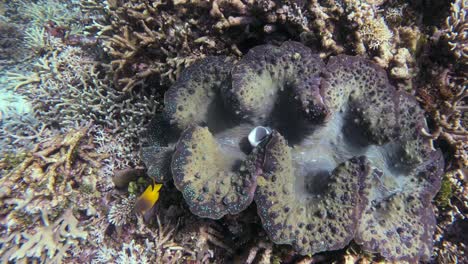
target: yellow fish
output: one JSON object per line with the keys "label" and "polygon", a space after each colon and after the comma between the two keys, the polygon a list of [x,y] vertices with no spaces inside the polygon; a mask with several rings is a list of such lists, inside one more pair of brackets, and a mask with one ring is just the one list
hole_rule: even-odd
{"label": "yellow fish", "polygon": [[144,215],[155,205],[159,198],[159,190],[161,189],[162,185],[163,184],[152,183],[154,184],[149,185],[139,198],[137,199],[135,207],[137,212],[142,213],[140,214]]}

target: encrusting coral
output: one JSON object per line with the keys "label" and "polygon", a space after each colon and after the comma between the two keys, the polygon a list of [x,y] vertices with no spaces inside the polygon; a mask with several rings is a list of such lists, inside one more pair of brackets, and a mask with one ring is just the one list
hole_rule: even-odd
{"label": "encrusting coral", "polygon": [[143,158],[148,167],[162,163],[154,158],[161,157],[160,153],[175,148],[170,166],[175,185],[182,193],[192,212],[202,217],[217,218],[244,210],[254,197],[265,230],[274,243],[290,244],[303,255],[343,248],[353,239],[366,250],[379,253],[385,258],[395,261],[428,260],[432,252],[432,236],[436,225],[431,200],[439,189],[443,165],[441,152],[433,149],[431,141],[421,133],[426,127],[423,113],[412,96],[393,87],[382,69],[363,58],[342,55],[332,58],[325,64],[305,46],[296,42],[285,42],[281,46],[263,45],[254,48],[238,62],[234,63],[223,57],[209,57],[190,66],[165,95],[165,116],[179,138],[165,147],[148,147],[143,150]]}

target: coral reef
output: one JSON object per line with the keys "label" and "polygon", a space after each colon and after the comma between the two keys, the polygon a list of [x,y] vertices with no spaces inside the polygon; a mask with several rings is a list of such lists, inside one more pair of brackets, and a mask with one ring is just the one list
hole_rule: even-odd
{"label": "coral reef", "polygon": [[446,20],[446,28],[445,32],[447,41],[449,46],[455,57],[455,58],[459,59],[461,63],[466,65],[468,61],[468,34],[467,32],[468,28],[468,24],[467,11],[468,5],[467,1],[463,0],[455,0],[451,5],[450,12],[450,16]]}
{"label": "coral reef", "polygon": [[0,121],[5,119],[12,118],[12,116],[25,115],[30,114],[32,106],[30,104],[25,98],[24,96],[8,91],[1,90],[0,105]]}
{"label": "coral reef", "polygon": [[[144,0],[65,0],[2,0],[0,4],[0,179],[2,186],[0,217],[0,262],[132,263],[234,263],[348,263],[382,261],[382,256],[400,263],[406,254],[427,260],[434,225],[430,202],[440,179],[422,166],[441,159],[431,148],[442,150],[446,166],[440,190],[434,201],[436,219],[433,254],[430,263],[467,263],[466,217],[468,213],[466,81],[466,0],[437,1],[321,0],[300,1],[284,0]],[[156,205],[142,214],[134,200],[154,181],[165,182]],[[425,119],[417,106],[414,113],[396,111],[393,104],[412,106],[417,104],[402,90],[415,95],[425,110]],[[375,77],[355,80],[347,71],[356,75],[355,64]],[[323,185],[296,176],[308,173],[318,179],[327,178]],[[347,246],[342,250],[302,256],[298,254]],[[374,89],[366,81],[384,79],[381,89]],[[370,93],[349,90],[364,83]],[[286,40],[300,41],[311,50],[289,42],[278,48]],[[178,161],[173,164],[178,176],[170,173],[173,154]],[[408,121],[417,128],[405,130],[402,120]],[[346,215],[345,228],[334,219]],[[375,61],[388,73],[370,64],[365,58]],[[377,94],[384,92],[394,100],[383,100]],[[330,142],[338,141],[345,150],[335,148]],[[146,145],[141,157],[137,154],[140,145]],[[301,150],[315,160],[302,159]],[[319,145],[317,151],[309,150],[308,144]],[[294,196],[285,194],[292,183]],[[351,210],[333,204],[348,203]],[[395,152],[407,162],[390,156]],[[363,58],[346,57],[339,54],[358,55]],[[427,119],[429,125],[412,121]],[[163,93],[174,83],[163,101]],[[399,150],[387,142],[397,142]],[[340,132],[340,119],[346,124]],[[348,69],[338,70],[344,62]],[[337,85],[345,96],[342,101]],[[342,114],[335,109],[344,106]],[[307,213],[301,216],[301,205]],[[201,218],[196,215],[222,219]]]}
{"label": "coral reef", "polygon": [[438,213],[435,240],[435,262],[465,262],[467,240],[457,234],[466,230],[466,219],[468,199],[466,194],[468,189],[466,168],[468,164],[468,144],[466,100],[468,94],[466,89],[467,85],[466,62],[455,43],[459,41],[463,42],[463,34],[459,35],[457,31],[464,27],[463,25],[466,11],[458,8],[467,4],[460,1],[453,1],[449,16],[439,30],[435,32],[431,38],[427,48],[427,57],[423,61],[424,77],[417,91],[419,99],[430,116],[433,122],[432,129],[423,131],[426,136],[445,148],[448,160],[441,190],[437,196]]}
{"label": "coral reef", "polygon": [[[82,245],[88,233],[80,225],[72,209],[90,212],[94,209],[89,202],[90,198],[78,193],[87,186],[92,189],[97,181],[97,170],[101,166],[99,161],[102,157],[91,152],[91,148],[82,146],[88,144],[85,139],[88,127],[76,131],[72,131],[64,137],[60,136],[53,138],[36,145],[32,151],[26,154],[21,162],[0,179],[1,185],[1,200],[3,205],[1,210],[2,220],[2,237],[7,239],[2,241],[1,254],[2,262],[15,260],[36,259],[48,260],[59,263],[69,256],[69,251]],[[42,221],[42,225],[37,223]]]}
{"label": "coral reef", "polygon": [[[234,214],[244,210],[254,197],[264,228],[273,242],[281,244],[290,244],[302,254],[307,254],[343,248],[353,239],[366,250],[379,253],[390,260],[428,260],[432,252],[432,236],[436,224],[431,202],[440,186],[443,163],[440,151],[433,150],[431,143],[420,131],[426,127],[423,113],[412,96],[391,86],[384,71],[365,59],[342,55],[333,58],[324,66],[319,57],[301,44],[294,42],[285,42],[280,47],[265,45],[254,48],[235,65],[224,58],[207,58],[191,65],[165,95],[165,115],[171,125],[178,130],[184,129],[176,143],[171,165],[171,170],[175,185],[182,193],[192,212],[200,216],[216,219],[226,214]],[[144,149],[144,160],[151,168],[161,149],[151,147]],[[273,133],[258,134],[258,127],[249,135],[248,131],[258,125],[273,127]],[[247,146],[247,135],[254,148]]]}
{"label": "coral reef", "polygon": [[21,43],[23,36],[19,27],[19,26],[14,24],[9,20],[0,15],[0,34],[3,36],[0,40],[0,69],[3,69],[4,65],[13,64],[17,60],[21,58],[21,51],[24,51],[20,47],[22,46],[18,45]]}
{"label": "coral reef", "polygon": [[145,86],[149,79],[154,79],[162,84],[170,83],[174,81],[177,74],[183,67],[188,65],[197,58],[201,57],[201,51],[214,50],[220,46],[207,39],[203,39],[203,33],[207,26],[195,23],[186,23],[181,20],[181,16],[193,16],[197,13],[198,5],[192,5],[192,11],[185,8],[171,8],[172,4],[157,1],[150,4],[142,4],[137,1],[130,1],[123,3],[113,1],[108,3],[104,11],[111,22],[105,21],[97,21],[87,29],[93,31],[103,39],[103,48],[112,58],[110,64],[113,74],[114,85],[123,91],[129,91],[138,86]]}
{"label": "coral reef", "polygon": [[86,239],[87,235],[78,225],[78,221],[73,215],[71,209],[68,209],[61,218],[56,220],[52,225],[50,224],[46,213],[42,211],[42,219],[44,226],[37,229],[35,234],[22,233],[19,239],[13,235],[8,239],[1,242],[15,244],[14,240],[24,239],[24,243],[19,246],[11,247],[2,257],[2,262],[6,262],[25,259],[25,258],[48,259],[53,263],[62,263],[62,261],[66,255],[68,250],[78,246],[77,239]]}

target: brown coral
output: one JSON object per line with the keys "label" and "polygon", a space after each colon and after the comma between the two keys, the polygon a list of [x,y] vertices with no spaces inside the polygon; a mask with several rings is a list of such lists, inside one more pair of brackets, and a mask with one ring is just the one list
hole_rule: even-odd
{"label": "brown coral", "polygon": [[[40,143],[25,157],[23,161],[0,179],[1,187],[0,199],[4,205],[1,212],[2,218],[2,237],[8,238],[3,243],[0,254],[3,260],[46,259],[59,263],[68,255],[70,249],[79,245],[82,239],[86,238],[87,232],[78,226],[78,221],[72,212],[72,208],[83,210],[88,213],[95,210],[90,204],[90,197],[83,193],[85,189],[95,190],[97,179],[97,170],[101,166],[100,162],[104,157],[92,152],[93,147],[86,141],[88,126],[63,136],[56,136]],[[44,226],[36,225],[39,216]],[[79,191],[81,195],[77,198]]]}

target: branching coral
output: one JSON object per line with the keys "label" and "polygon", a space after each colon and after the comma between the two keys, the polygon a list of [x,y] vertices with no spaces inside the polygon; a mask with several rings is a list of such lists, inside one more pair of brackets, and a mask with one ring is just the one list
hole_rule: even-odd
{"label": "branching coral", "polygon": [[233,1],[217,0],[212,2],[210,15],[221,20],[214,26],[219,30],[224,30],[241,26],[249,28],[250,27],[258,27],[262,28],[264,33],[271,34],[283,27],[291,31],[309,31],[309,22],[308,18],[305,14],[304,8],[304,3],[292,1],[272,1],[268,0],[256,1],[252,1],[245,3],[241,1]]}
{"label": "branching coral", "polygon": [[140,222],[137,230],[133,230],[139,237],[143,236],[148,238],[141,240],[132,240],[128,242],[119,243],[120,246],[116,249],[105,247],[101,247],[95,254],[92,263],[108,263],[110,260],[120,264],[129,263],[178,263],[184,256],[186,252],[185,248],[174,242],[173,234],[174,230],[169,227],[162,225],[158,217],[157,222],[157,229],[155,230],[151,229]]}
{"label": "branching coral", "polygon": [[63,4],[65,3],[55,0],[40,0],[36,2],[30,2],[20,1],[20,9],[26,18],[30,19],[32,24],[37,26],[42,27],[47,23],[51,21],[55,23],[59,24],[63,26],[70,26],[79,16],[79,9],[71,3]]}
{"label": "branching coral", "polygon": [[27,146],[41,135],[45,128],[45,126],[36,120],[33,116],[31,104],[27,98],[18,93],[6,90],[2,87],[0,87],[1,96],[0,97],[0,154],[5,154],[9,152],[14,153],[19,152],[18,150],[14,150],[15,146]]}
{"label": "branching coral", "polygon": [[387,67],[388,63],[392,56],[391,52],[393,32],[388,27],[383,17],[378,14],[378,6],[369,3],[365,1],[344,1],[345,9],[347,13],[347,19],[351,22],[353,27],[357,28],[356,33],[356,38],[357,42],[355,45],[355,49],[358,54],[364,54],[368,49],[373,50],[377,50],[379,55],[378,62],[383,67]]}
{"label": "branching coral", "polygon": [[[172,84],[182,69],[204,55],[223,54],[231,54],[242,55],[239,45],[249,45],[245,41],[264,33],[271,34],[277,31],[285,31],[298,32],[307,31],[309,21],[305,13],[304,5],[293,1],[254,1],[247,3],[240,1],[196,1],[154,2],[150,4],[141,4],[137,1],[128,1],[124,3],[115,2],[109,3],[104,8],[110,21],[97,21],[87,29],[96,32],[103,40],[104,49],[112,58],[111,64],[114,75],[114,82],[117,87],[126,91],[155,82],[165,85]],[[218,33],[230,31],[234,34],[225,35],[221,38]]]}
{"label": "branching coral", "polygon": [[158,105],[155,95],[150,92],[136,91],[126,94],[116,91],[103,73],[104,69],[90,56],[80,47],[65,46],[61,40],[54,38],[50,38],[55,40],[53,45],[55,49],[37,60],[34,71],[29,74],[11,72],[7,75],[11,88],[28,96],[34,106],[35,116],[41,120],[47,121],[48,125],[58,126],[62,130],[67,130],[91,120],[100,125],[102,129],[115,130],[131,144],[135,142],[135,133],[142,133],[141,127],[148,123],[149,117],[155,113]]}
{"label": "branching coral", "polygon": [[[419,45],[424,36],[415,25],[421,22],[421,14],[413,9],[410,5],[392,1],[385,3],[381,1],[329,1],[313,1],[308,8],[315,19],[310,23],[314,33],[312,39],[317,38],[324,49],[321,49],[321,57],[337,54],[346,51],[372,57],[381,67],[390,69],[393,78],[404,81],[405,85],[409,86],[408,80],[417,73],[418,67],[414,62],[414,58],[418,51]],[[403,50],[409,50],[408,56],[401,56]]]}
{"label": "branching coral", "polygon": [[4,64],[12,64],[21,58],[24,54],[21,53],[24,51],[20,44],[24,35],[21,32],[20,27],[14,23],[0,15],[0,33],[2,37],[0,39],[0,67],[4,66]]}
{"label": "branching coral", "polygon": [[185,23],[179,18],[179,13],[185,14],[187,10],[181,9],[166,11],[160,6],[168,6],[158,2],[148,5],[141,4],[136,1],[130,1],[125,3],[112,3],[107,6],[106,11],[112,20],[111,26],[103,26],[97,23],[88,30],[97,30],[103,40],[104,50],[114,58],[110,64],[113,71],[115,86],[124,91],[129,91],[138,86],[144,85],[148,78],[157,76],[161,83],[173,82],[178,72],[201,54],[195,49],[208,46],[197,40],[194,36],[203,34],[196,23]]}
{"label": "branching coral", "polygon": [[[93,178],[93,170],[85,170],[86,166],[91,166],[96,168],[100,167],[99,160],[103,157],[89,152],[89,149],[79,149],[82,143],[81,140],[85,137],[87,128],[83,128],[80,130],[71,132],[64,137],[55,137],[36,145],[30,154],[15,168],[5,176],[0,179],[2,184],[1,191],[1,198],[7,204],[19,206],[17,209],[25,209],[32,213],[37,212],[38,208],[42,208],[47,210],[52,211],[53,207],[67,201],[72,194],[71,183],[69,178],[77,174],[87,175]],[[40,199],[34,198],[45,196],[53,197],[52,204],[39,206],[44,202]],[[88,162],[88,164],[75,163],[76,160],[82,160]],[[26,190],[24,188],[32,190],[21,194],[17,192]],[[54,193],[61,193],[59,197],[54,197]],[[84,175],[81,180],[85,181],[88,180]],[[25,179],[24,175],[29,175]]]}
{"label": "branching coral", "polygon": [[[381,1],[290,1],[286,0],[278,1],[265,0],[259,1],[230,1],[218,0],[209,2],[203,1],[194,1],[156,2],[144,5],[134,1],[122,3],[114,2],[101,5],[89,3],[90,8],[106,12],[107,20],[99,19],[87,29],[98,34],[103,41],[104,50],[111,56],[112,60],[110,64],[114,75],[114,84],[120,89],[129,91],[134,88],[158,82],[164,86],[173,83],[183,67],[190,65],[194,60],[205,55],[233,54],[239,56],[255,43],[271,43],[283,41],[288,38],[301,39],[320,49],[320,57],[339,54],[345,51],[370,56],[384,68],[397,68],[393,77],[409,83],[408,79],[418,72],[417,65],[413,63],[414,53],[409,58],[405,56],[405,62],[400,60],[397,66],[392,65],[398,49],[407,49],[413,52],[411,45],[418,41],[423,34],[414,34],[409,42],[397,37],[401,28],[410,27],[420,23],[422,14],[411,6],[393,2],[386,4]],[[403,21],[395,21],[395,12],[408,18]],[[389,5],[395,10],[388,15],[384,14]]]}
{"label": "branching coral", "polygon": [[448,143],[452,149],[454,159],[450,169],[461,169],[468,166],[468,147],[466,143],[468,139],[467,124],[467,118],[466,99],[468,96],[466,73],[462,72],[458,72],[448,69],[435,68],[431,73],[427,84],[419,90],[419,97],[432,117],[436,125],[433,131],[423,130],[425,136],[434,140],[439,139]]}
{"label": "branching coral", "polygon": [[[85,239],[86,231],[78,227],[78,222],[72,212],[72,208],[89,213],[94,210],[89,201],[94,198],[82,192],[85,188],[95,190],[97,182],[97,172],[103,157],[92,152],[93,147],[86,140],[86,127],[76,131],[72,131],[65,136],[59,136],[45,140],[38,144],[24,157],[22,161],[1,178],[1,200],[3,205],[1,213],[4,217],[1,222],[2,230],[2,236],[10,238],[2,244],[2,260],[49,259],[59,263],[65,258],[70,256],[70,250],[82,244],[79,239]],[[34,224],[39,214],[45,226],[38,226]],[[49,223],[49,219],[54,219],[54,223]]]}
{"label": "branching coral", "polygon": [[455,0],[451,5],[450,12],[450,16],[446,20],[446,28],[445,33],[451,50],[457,59],[459,59],[464,65],[468,64],[468,22],[467,13],[468,4],[466,0]]}
{"label": "branching coral", "polygon": [[110,223],[116,226],[121,226],[126,224],[130,222],[130,220],[135,218],[134,212],[134,208],[136,200],[136,196],[130,196],[130,197],[122,199],[121,203],[117,203],[111,207],[108,216],[109,223]]}
{"label": "branching coral", "polygon": [[78,240],[87,238],[87,234],[79,225],[78,220],[74,217],[71,209],[68,209],[63,215],[53,223],[50,223],[46,212],[42,212],[41,216],[44,226],[39,227],[36,229],[34,234],[22,233],[22,237],[21,242],[15,240],[14,235],[10,236],[11,240],[1,241],[4,243],[11,243],[15,245],[1,256],[2,262],[17,261],[29,258],[41,259],[44,257],[54,263],[61,263],[66,256],[68,251],[79,245]]}
{"label": "branching coral", "polygon": [[45,51],[49,46],[50,48],[49,38],[46,34],[45,29],[43,26],[35,26],[28,28],[25,32],[25,38],[24,36],[25,44],[26,46],[31,49],[38,53]]}
{"label": "branching coral", "polygon": [[[173,128],[184,129],[175,147],[171,168],[175,185],[183,194],[192,212],[200,216],[214,218],[244,210],[254,196],[264,228],[275,243],[290,244],[302,254],[344,248],[353,238],[367,250],[378,252],[387,259],[412,261],[430,258],[435,221],[431,201],[439,187],[443,164],[441,153],[432,149],[430,142],[421,132],[426,126],[422,111],[411,96],[392,87],[382,69],[366,60],[349,56],[339,56],[331,59],[325,66],[317,55],[299,43],[285,42],[279,47],[268,45],[255,47],[235,65],[224,65],[226,58],[208,58],[191,66],[181,75],[181,79],[166,93],[166,115]],[[250,134],[246,131],[256,125],[269,126],[275,129],[271,135],[268,129],[257,127]],[[145,162],[151,167],[153,156],[146,154]],[[245,146],[249,141],[254,149]]]}
{"label": "branching coral", "polygon": [[389,29],[385,22],[382,17],[374,21],[365,23],[358,31],[363,40],[367,45],[371,49],[385,48],[388,49],[390,41],[391,41],[393,34]]}
{"label": "branching coral", "polygon": [[337,18],[332,14],[337,14],[342,15],[344,11],[343,7],[331,1],[327,3],[321,5],[318,0],[312,0],[309,9],[311,13],[314,18],[312,23],[312,27],[316,33],[322,47],[328,52],[321,54],[322,57],[330,53],[330,51],[336,54],[342,53],[344,49],[343,45],[338,43],[339,42],[334,33],[339,28]]}

